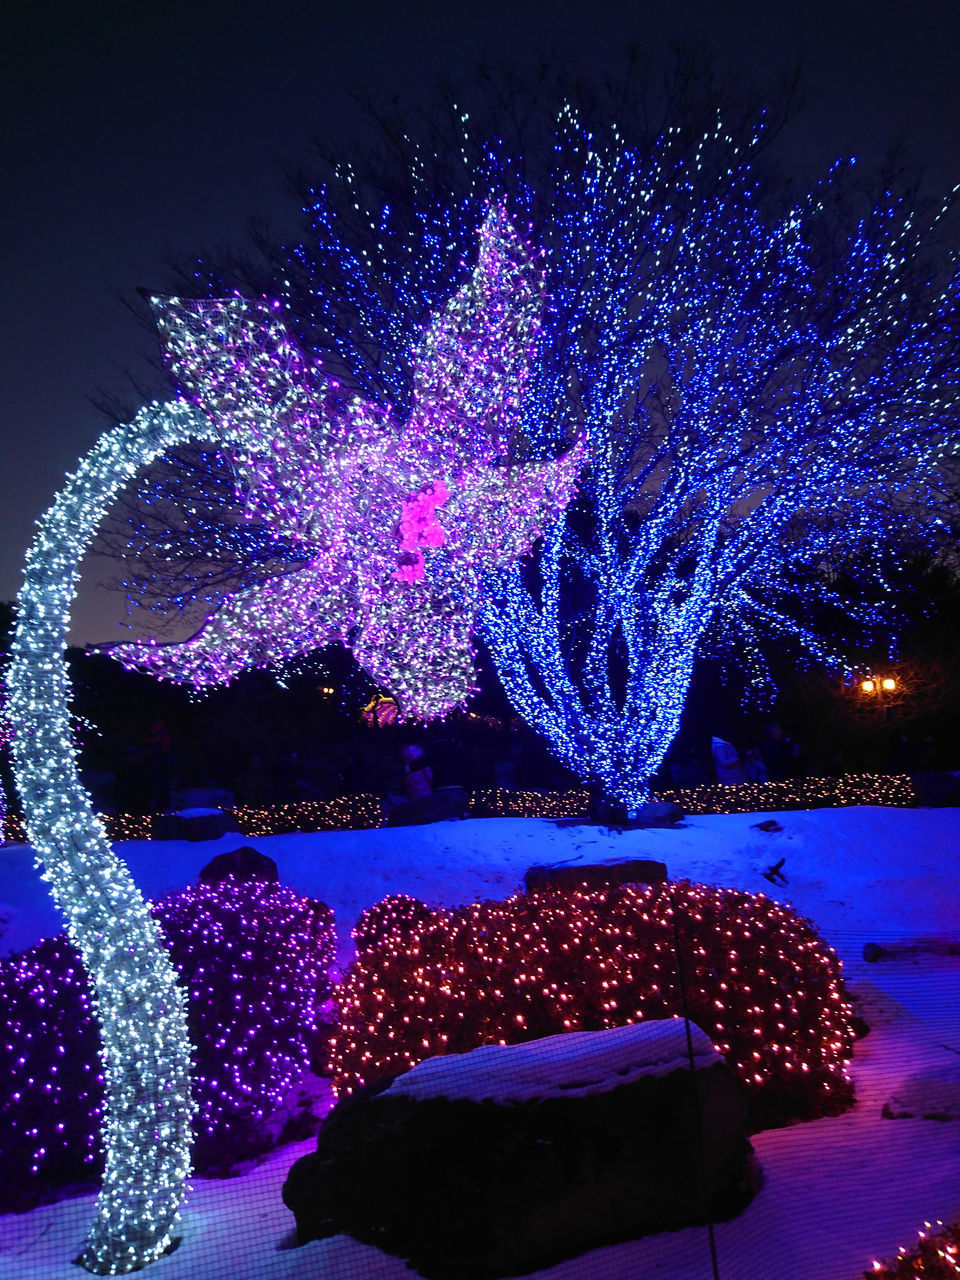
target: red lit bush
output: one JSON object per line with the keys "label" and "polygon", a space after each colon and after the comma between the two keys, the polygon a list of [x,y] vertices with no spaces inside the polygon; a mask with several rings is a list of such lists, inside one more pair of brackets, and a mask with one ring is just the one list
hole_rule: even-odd
{"label": "red lit bush", "polygon": [[935,1224],[925,1223],[926,1230],[920,1232],[916,1244],[909,1249],[902,1248],[897,1259],[884,1262],[874,1262],[872,1269],[863,1273],[865,1277],[881,1280],[938,1280],[953,1280],[960,1275],[960,1224],[945,1225],[939,1221]]}
{"label": "red lit bush", "polygon": [[679,941],[688,1016],[710,1035],[750,1094],[755,1128],[841,1111],[853,1098],[844,1066],[852,1050],[851,1010],[844,996],[838,958],[807,921],[761,895],[682,882],[666,885],[542,891],[462,908],[433,911],[409,899],[387,899],[362,918],[357,930],[358,957],[336,995],[341,1019],[332,1041],[331,1070],[337,1092],[350,1091],[437,1054],[463,1052],[483,1044],[517,1042],[566,1031],[595,1030],[684,1013],[676,958]]}
{"label": "red lit bush", "polygon": [[[193,1088],[199,1105],[194,1163],[201,1170],[228,1164],[269,1144],[259,1128],[306,1069],[309,1041],[319,1004],[329,994],[326,973],[335,952],[331,909],[279,885],[229,880],[215,886],[200,885],[168,895],[154,906],[175,964],[188,987],[191,1037],[197,1054]],[[45,1189],[98,1177],[102,1166],[98,1139],[102,1093],[98,1034],[90,1012],[90,993],[78,953],[65,938],[58,936],[0,964],[0,1210],[40,1199]]]}
{"label": "red lit bush", "polygon": [[434,911],[420,900],[404,894],[391,894],[361,913],[353,930],[352,936],[359,955],[389,944],[391,940],[408,934],[430,924],[434,918]]}

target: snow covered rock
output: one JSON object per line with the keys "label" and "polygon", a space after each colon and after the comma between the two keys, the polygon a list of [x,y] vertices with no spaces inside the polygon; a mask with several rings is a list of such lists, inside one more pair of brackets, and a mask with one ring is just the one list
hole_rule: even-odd
{"label": "snow covered rock", "polygon": [[960,1120],[960,1055],[947,1051],[943,1057],[902,1081],[882,1108],[884,1116],[891,1119],[916,1118],[939,1120]]}
{"label": "snow covered rock", "polygon": [[152,821],[152,839],[157,840],[183,840],[194,842],[215,839],[229,832],[238,830],[232,815],[217,809],[198,808],[185,810],[175,813],[155,815]]}
{"label": "snow covered rock", "polygon": [[531,866],[525,874],[525,886],[527,893],[548,888],[574,888],[585,883],[594,889],[614,884],[661,883],[668,879],[667,866],[662,861],[651,859],[623,859],[594,864],[583,864],[573,863]]}
{"label": "snow covered rock", "polygon": [[752,1200],[759,1183],[744,1128],[746,1108],[740,1088],[702,1030],[691,1025],[693,1072],[682,1019],[634,1024],[612,1030],[556,1036],[512,1046],[486,1046],[465,1054],[428,1059],[392,1081],[342,1099],[321,1128],[316,1151],[293,1164],[282,1194],[295,1215],[300,1243],[343,1232],[407,1259],[429,1280],[484,1280],[534,1271],[599,1246],[736,1215]]}
{"label": "snow covered rock", "polygon": [[914,939],[899,939],[881,944],[869,942],[863,946],[863,959],[871,964],[886,960],[911,960],[924,955],[945,956],[960,956],[960,938],[943,938],[926,937]]}

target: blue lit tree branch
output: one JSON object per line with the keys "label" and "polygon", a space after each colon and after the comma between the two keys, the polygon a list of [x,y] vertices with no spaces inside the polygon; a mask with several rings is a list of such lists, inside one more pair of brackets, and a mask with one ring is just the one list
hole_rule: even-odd
{"label": "blue lit tree branch", "polygon": [[[833,586],[838,569],[856,557],[856,576],[884,587],[890,533],[922,545],[939,519],[945,459],[957,442],[957,285],[954,270],[935,243],[945,209],[925,220],[891,182],[873,201],[855,193],[845,165],[792,205],[759,160],[772,128],[763,121],[691,129],[682,109],[657,141],[627,124],[602,125],[565,106],[548,148],[511,147],[458,111],[423,141],[386,122],[386,162],[332,161],[323,182],[301,188],[309,229],[300,245],[271,247],[267,271],[303,349],[363,394],[404,408],[413,393],[403,353],[468,253],[469,232],[491,191],[507,191],[545,253],[547,311],[510,458],[553,457],[584,436],[591,452],[578,500],[542,540],[535,560],[487,577],[483,629],[508,695],[566,764],[618,802],[637,804],[675,735],[697,655],[728,642],[761,685],[766,679],[763,637],[799,642],[819,662],[843,664],[837,629],[823,623],[828,607],[865,627],[880,623],[878,609],[849,603]],[[222,290],[203,262],[193,270],[195,291]]]}
{"label": "blue lit tree branch", "polygon": [[[447,195],[431,183],[431,157],[410,144],[409,208],[398,210],[346,165],[309,196],[313,237],[290,254],[288,302],[323,350],[357,382],[376,381],[398,399],[405,394],[393,357],[396,336],[425,305],[448,258],[459,250],[461,221],[487,183],[511,186],[546,251],[548,308],[516,448],[548,457],[581,432],[589,441],[590,460],[576,504],[544,536],[533,566],[519,562],[488,579],[483,631],[510,699],[568,767],[628,808],[641,801],[677,730],[697,655],[730,644],[758,683],[768,680],[762,640],[799,642],[818,662],[843,665],[842,645],[824,619],[828,605],[864,628],[880,623],[879,609],[843,599],[831,584],[839,567],[857,557],[857,577],[883,583],[890,532],[923,544],[938,517],[945,460],[957,444],[958,322],[956,273],[929,248],[948,206],[926,220],[891,185],[873,203],[857,202],[846,166],[837,166],[818,187],[793,204],[772,195],[759,159],[766,128],[732,134],[720,122],[697,139],[674,127],[652,145],[628,146],[620,129],[586,128],[572,110],[562,110],[550,169],[526,187],[518,160],[472,143],[475,168]],[[373,244],[406,238],[408,251],[392,260],[403,279],[382,280]],[[340,213],[345,203],[355,210],[350,231]]]}
{"label": "blue lit tree branch", "polygon": [[192,1104],[190,1086],[191,1055],[184,996],[142,896],[111,847],[79,779],[69,723],[69,679],[64,660],[68,623],[82,560],[111,502],[139,470],[182,442],[211,435],[208,422],[183,403],[145,408],[131,424],[108,431],[88,454],[43,519],[28,553],[9,679],[11,715],[17,726],[13,747],[16,779],[23,801],[28,833],[92,981],[102,1038],[107,1103],[105,1129],[106,1166],[95,1221],[81,1261],[97,1275],[132,1271],[159,1257],[169,1247],[190,1166]]}
{"label": "blue lit tree branch", "polygon": [[[516,565],[494,582],[483,620],[488,642],[510,699],[570,768],[627,807],[640,803],[679,726],[695,660],[711,642],[732,640],[758,682],[767,678],[760,640],[765,634],[797,641],[820,662],[842,666],[843,654],[810,619],[825,602],[876,623],[879,611],[842,600],[831,590],[830,574],[856,554],[859,573],[884,580],[883,549],[894,527],[923,540],[936,518],[943,464],[960,442],[959,278],[951,265],[938,274],[924,258],[929,232],[906,202],[888,191],[866,216],[845,225],[830,207],[832,177],[797,206],[770,217],[750,155],[716,133],[693,156],[678,155],[668,139],[643,168],[640,184],[656,198],[637,202],[626,227],[611,230],[607,221],[624,156],[620,147],[594,148],[595,177],[584,193],[575,248],[596,282],[596,302],[580,322],[570,364],[552,365],[547,351],[535,400],[544,432],[569,413],[572,382],[593,455],[580,506],[544,536],[535,573]],[[730,177],[721,190],[699,196],[702,157],[720,151]]]}

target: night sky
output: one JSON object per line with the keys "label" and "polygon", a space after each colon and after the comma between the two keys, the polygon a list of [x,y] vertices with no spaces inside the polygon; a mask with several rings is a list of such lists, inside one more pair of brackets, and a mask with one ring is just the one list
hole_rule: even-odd
{"label": "night sky", "polygon": [[[0,201],[2,272],[0,415],[6,457],[0,475],[0,600],[15,596],[32,524],[106,423],[89,399],[101,388],[121,392],[148,339],[119,298],[163,281],[165,255],[199,250],[218,241],[241,242],[251,214],[267,215],[280,229],[293,229],[296,211],[282,192],[282,165],[307,160],[313,135],[350,133],[356,117],[348,92],[355,85],[415,101],[434,76],[465,77],[480,56],[522,63],[550,48],[572,55],[592,75],[616,68],[629,41],[662,62],[675,38],[699,39],[723,68],[764,83],[803,59],[806,107],[784,142],[792,166],[811,173],[837,155],[853,153],[869,164],[898,140],[926,167],[933,191],[960,181],[960,5],[955,1],[743,0],[673,0],[673,4],[618,0],[407,0],[390,5],[359,0],[262,0],[77,0],[69,6],[40,0],[7,0],[0,30],[4,193]],[[115,638],[120,604],[87,587],[76,613],[75,641]]]}

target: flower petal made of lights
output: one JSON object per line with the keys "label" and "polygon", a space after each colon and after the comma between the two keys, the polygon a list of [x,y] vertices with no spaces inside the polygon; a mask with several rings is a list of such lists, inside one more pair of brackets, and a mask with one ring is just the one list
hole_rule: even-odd
{"label": "flower petal made of lights", "polygon": [[471,695],[473,678],[471,636],[480,599],[479,574],[528,552],[544,526],[558,517],[573,495],[584,448],[578,444],[561,459],[518,466],[492,465],[505,456],[519,417],[542,301],[542,285],[532,254],[510,225],[501,205],[492,205],[480,230],[479,261],[465,284],[433,319],[412,354],[414,402],[409,421],[400,428],[386,409],[345,393],[304,359],[271,305],[236,298],[212,301],[155,300],[172,375],[225,436],[244,442],[233,454],[246,516],[263,520],[283,538],[301,541],[314,558],[303,568],[231,596],[195,635],[180,644],[133,643],[110,650],[125,664],[179,682],[206,684],[229,681],[247,666],[273,664],[347,636],[355,627],[354,654],[371,675],[395,693],[406,716],[441,716]]}

